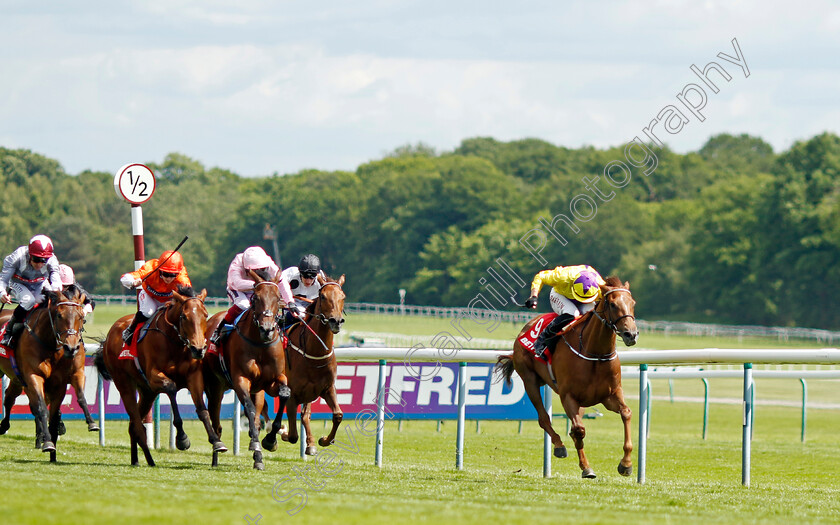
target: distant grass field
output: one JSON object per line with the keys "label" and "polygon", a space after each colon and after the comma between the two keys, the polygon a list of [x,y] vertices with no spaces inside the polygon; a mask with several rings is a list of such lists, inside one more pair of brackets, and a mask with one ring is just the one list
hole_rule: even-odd
{"label": "distant grass field", "polygon": [[[456,337],[461,336],[451,320],[428,317],[400,316],[352,313],[347,315],[343,331],[342,341],[355,332],[428,336],[430,340],[435,335],[445,331]],[[657,333],[641,333],[637,347],[649,349],[718,348],[817,348],[825,346],[814,341],[800,340],[781,341],[776,338],[746,337],[741,338],[709,337],[678,335],[665,335]],[[104,335],[115,320],[134,311],[131,307],[111,306],[99,305],[85,328],[88,336]],[[502,323],[490,333],[486,327],[470,321],[464,321],[458,326],[473,338],[511,341],[515,338],[522,326],[518,324]],[[209,308],[211,314],[221,310],[217,308]]]}
{"label": "distant grass field", "polygon": [[[467,426],[464,471],[454,470],[455,423],[446,421],[438,433],[433,422],[405,422],[401,432],[394,421],[385,425],[383,469],[373,466],[374,438],[360,434],[352,419],[344,421],[358,442],[358,454],[333,447],[341,468],[330,478],[316,473],[312,457],[305,464],[298,458],[298,446],[281,443],[278,452],[267,454],[266,471],[253,471],[250,453],[223,455],[219,469],[209,467],[209,446],[198,423],[186,423],[194,446],[187,452],[153,451],[158,467],[129,467],[128,437],[124,420],[107,423],[107,447],[98,447],[96,433],[88,433],[80,421],[68,422],[68,434],[58,442],[58,464],[48,464],[48,456],[32,448],[32,423],[15,420],[10,434],[0,437],[0,522],[12,524],[55,524],[168,523],[244,524],[243,517],[262,515],[260,523],[355,524],[440,523],[779,523],[836,523],[840,512],[840,454],[840,419],[837,411],[811,410],[807,443],[799,443],[797,408],[758,410],[752,449],[751,488],[741,486],[741,406],[720,406],[712,410],[708,440],[700,439],[702,409],[695,404],[654,402],[645,485],[636,484],[637,454],[634,450],[634,476],[623,479],[615,470],[621,454],[621,423],[615,413],[587,421],[586,451],[599,479],[582,480],[572,445],[569,458],[553,460],[553,478],[542,478],[542,433],[535,422],[526,422],[521,435],[516,422],[483,422],[478,435],[472,422]],[[306,466],[313,486],[307,489],[307,504],[293,516],[288,515],[300,499],[283,503],[271,498],[275,484],[289,476],[278,495],[305,484],[291,479]],[[231,447],[229,421],[222,436]],[[168,431],[165,427],[161,442],[168,443]],[[323,435],[320,422],[312,430]],[[634,441],[639,423],[634,420]]]}

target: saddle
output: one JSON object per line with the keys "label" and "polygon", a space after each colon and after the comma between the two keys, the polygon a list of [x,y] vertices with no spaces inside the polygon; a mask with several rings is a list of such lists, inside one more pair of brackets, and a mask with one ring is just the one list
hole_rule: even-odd
{"label": "saddle", "polygon": [[137,359],[137,346],[140,341],[144,339],[150,329],[152,321],[159,315],[160,309],[145,322],[141,326],[136,328],[129,343],[123,342],[123,347],[117,358],[121,360],[126,359]]}
{"label": "saddle", "polygon": [[[551,364],[552,350],[552,344],[549,344],[541,357],[536,357],[534,350],[535,343],[540,334],[545,331],[549,324],[557,318],[558,314],[553,312],[541,315],[537,321],[528,332],[520,335],[518,339],[524,348],[533,356],[536,361],[549,365]],[[551,339],[556,340],[567,333],[589,316],[583,315],[569,322],[558,332]]]}

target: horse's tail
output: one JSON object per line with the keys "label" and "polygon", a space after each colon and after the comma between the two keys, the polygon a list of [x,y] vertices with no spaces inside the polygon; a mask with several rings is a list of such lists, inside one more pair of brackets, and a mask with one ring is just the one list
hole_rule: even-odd
{"label": "horse's tail", "polygon": [[99,343],[99,348],[93,355],[95,365],[97,369],[100,374],[105,380],[111,381],[113,380],[105,365],[104,356],[104,338],[101,340],[96,339]]}
{"label": "horse's tail", "polygon": [[512,358],[512,355],[503,355],[498,358],[493,372],[498,372],[504,378],[506,385],[510,387],[512,384],[511,380],[514,370],[514,366]]}

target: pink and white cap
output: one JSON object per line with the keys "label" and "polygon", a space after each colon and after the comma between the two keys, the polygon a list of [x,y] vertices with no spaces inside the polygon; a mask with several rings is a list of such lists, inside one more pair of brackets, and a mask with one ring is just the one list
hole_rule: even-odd
{"label": "pink and white cap", "polygon": [[255,269],[266,268],[272,265],[273,261],[272,260],[261,247],[254,246],[246,249],[243,254],[243,264],[245,269]]}
{"label": "pink and white cap", "polygon": [[64,264],[59,264],[59,274],[61,282],[63,286],[67,286],[71,285],[75,283],[75,279],[73,270],[68,266]]}

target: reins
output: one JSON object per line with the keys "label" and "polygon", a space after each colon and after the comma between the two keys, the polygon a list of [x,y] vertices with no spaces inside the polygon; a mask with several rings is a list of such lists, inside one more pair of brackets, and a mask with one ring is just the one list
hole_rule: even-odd
{"label": "reins", "polygon": [[[301,329],[300,343],[300,347],[293,344],[290,339],[289,344],[290,347],[304,357],[313,360],[322,360],[330,358],[334,353],[334,349],[329,348],[313,329],[309,325],[305,319],[300,319],[302,324],[308,331],[312,333],[327,353],[326,355],[320,356],[314,356],[306,353],[302,348],[305,348],[305,331]],[[330,321],[321,311],[316,315],[310,314],[314,319],[318,319],[323,325],[327,325]],[[341,286],[336,282],[329,281],[323,284],[321,290],[330,285]],[[313,304],[317,303],[320,308],[320,290],[319,297]]]}
{"label": "reins", "polygon": [[[55,322],[50,309],[52,304],[49,299],[46,308],[38,313],[38,319],[45,311],[50,324],[51,332],[55,338],[55,348],[57,349],[65,344],[61,340],[62,334],[72,335],[76,335],[85,330],[77,331],[73,328],[58,332],[55,327]],[[23,326],[45,351],[49,349],[42,339],[38,336],[34,329],[26,321]],[[62,301],[54,304],[56,308],[60,306],[71,306],[83,309],[83,305],[70,301]],[[33,321],[37,323],[37,318]]]}

